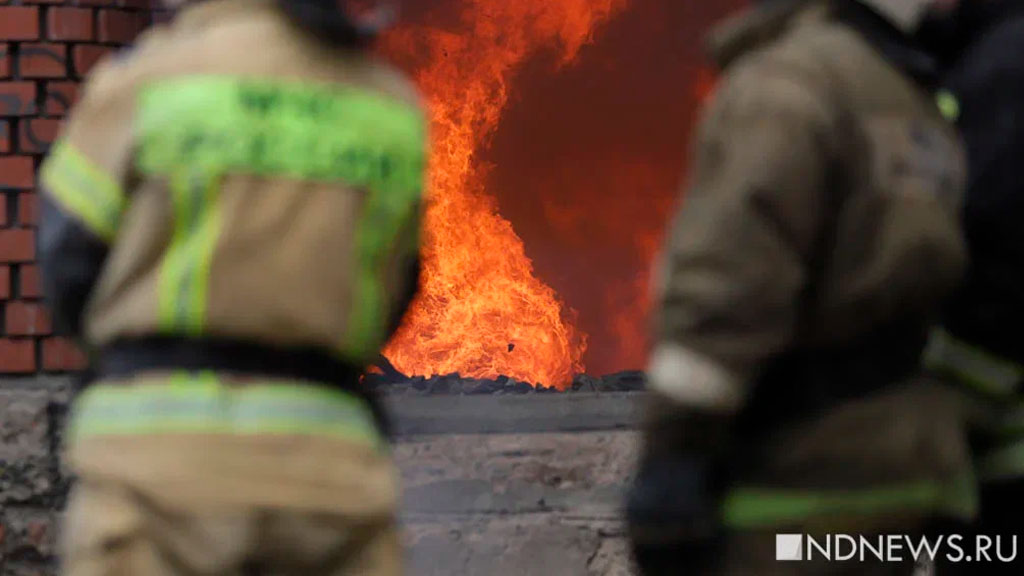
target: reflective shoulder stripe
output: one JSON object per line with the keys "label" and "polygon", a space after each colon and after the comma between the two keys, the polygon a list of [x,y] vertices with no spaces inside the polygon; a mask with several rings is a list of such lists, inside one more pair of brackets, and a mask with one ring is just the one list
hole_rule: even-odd
{"label": "reflective shoulder stripe", "polygon": [[69,142],[60,142],[54,148],[41,169],[41,181],[46,191],[65,209],[82,220],[92,232],[108,242],[115,236],[123,209],[125,200],[124,191],[115,179],[93,163]]}
{"label": "reflective shoulder stripe", "polygon": [[339,336],[338,352],[350,361],[364,362],[384,344],[391,310],[385,280],[403,228],[420,215],[414,209],[423,201],[427,148],[427,119],[420,108],[371,89],[285,79],[260,79],[209,75],[160,80],[143,88],[138,101],[139,150],[136,167],[143,174],[170,178],[175,197],[175,235],[173,248],[166,256],[161,293],[161,318],[164,331],[191,334],[202,332],[210,264],[219,233],[216,192],[187,181],[196,173],[217,177],[234,174],[335,183],[366,192],[353,240],[355,251],[350,314],[346,328]]}
{"label": "reflective shoulder stripe", "polygon": [[943,329],[936,329],[932,333],[924,353],[923,362],[927,369],[952,378],[986,395],[1003,397],[1014,393],[1024,377],[1024,367],[1013,362],[1006,360],[956,338]]}
{"label": "reflective shoulder stripe", "polygon": [[745,382],[742,378],[711,359],[678,344],[665,343],[657,346],[652,354],[648,372],[650,389],[684,405],[717,411],[730,412],[739,409],[745,397]]}
{"label": "reflective shoulder stripe", "polygon": [[73,442],[89,437],[167,434],[305,435],[328,436],[383,446],[384,442],[369,408],[363,401],[345,392],[296,383],[235,386],[221,383],[213,373],[196,376],[183,374],[166,381],[136,384],[96,385],[86,390],[73,407],[68,439]]}
{"label": "reflective shoulder stripe", "polygon": [[978,502],[976,479],[972,473],[966,472],[947,481],[933,480],[855,490],[816,491],[755,488],[737,488],[728,494],[723,506],[723,521],[727,527],[740,530],[779,527],[814,519],[824,520],[877,515],[888,515],[901,511],[937,511],[965,519],[971,519],[977,512]]}

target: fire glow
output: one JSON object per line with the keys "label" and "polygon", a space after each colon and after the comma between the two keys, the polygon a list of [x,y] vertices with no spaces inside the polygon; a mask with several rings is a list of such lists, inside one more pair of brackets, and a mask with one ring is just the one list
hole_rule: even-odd
{"label": "fire glow", "polygon": [[[530,62],[545,58],[559,70],[572,70],[583,48],[639,0],[446,0],[388,36],[385,53],[411,71],[426,98],[431,120],[432,144],[423,250],[424,268],[420,295],[401,329],[384,352],[393,365],[406,375],[460,374],[471,378],[511,377],[517,380],[565,387],[584,367],[589,340],[575,311],[563,301],[575,295],[542,282],[522,238],[499,210],[499,198],[489,188],[494,167],[485,158],[503,118],[518,97],[521,72]],[[618,334],[601,347],[619,349],[626,359],[604,361],[601,369],[625,362],[640,363],[645,353],[643,315],[646,308],[646,270],[659,242],[664,213],[633,224],[641,230],[628,240],[636,262],[635,273],[602,286],[591,309],[601,308],[601,325]],[[679,148],[679,162],[653,168],[636,163],[630,175],[614,174],[615,186],[627,196],[651,189],[658,201],[638,203],[641,210],[667,212],[677,187],[686,135],[680,134],[671,149]],[[580,195],[565,189],[542,199],[542,219],[569,232],[580,223]],[[604,212],[622,218],[622,210],[609,203]],[[583,213],[592,208],[583,197]]]}

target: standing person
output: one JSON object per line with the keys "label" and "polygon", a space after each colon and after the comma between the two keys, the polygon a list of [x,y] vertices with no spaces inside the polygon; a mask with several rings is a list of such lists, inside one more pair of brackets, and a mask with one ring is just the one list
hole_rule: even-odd
{"label": "standing person", "polygon": [[150,30],[130,53],[105,61],[93,74],[61,137],[42,169],[43,211],[39,240],[45,288],[57,320],[92,352],[95,375],[73,406],[67,437],[68,459],[77,476],[65,524],[64,572],[69,575],[398,575],[402,569],[395,520],[398,483],[375,399],[360,385],[360,374],[397,325],[415,291],[426,141],[425,122],[416,91],[400,73],[373,57],[368,48],[382,21],[384,6],[354,17],[333,0],[209,0],[184,3],[170,24]]}
{"label": "standing person", "polygon": [[[982,489],[979,521],[974,528],[977,533],[994,539],[997,535],[1004,559],[1014,551],[1011,539],[1023,525],[1018,508],[1024,494],[1024,344],[1018,329],[1024,322],[1024,239],[1019,230],[1024,217],[1024,185],[1019,174],[1024,144],[1024,0],[964,0],[955,18],[935,19],[928,42],[949,52],[947,83],[960,102],[959,124],[965,141],[968,160],[968,186],[963,216],[969,256],[967,280],[951,302],[943,329],[936,332],[926,355],[926,365],[968,390],[988,407],[992,416],[979,424],[975,436],[978,471]],[[1021,574],[1023,559],[1017,542],[1017,563],[991,566],[987,573]],[[971,567],[962,565],[968,575]],[[945,572],[959,567],[947,566]]]}
{"label": "standing person", "polygon": [[965,257],[959,218],[964,162],[954,128],[942,113],[952,111],[952,100],[940,92],[937,61],[914,39],[920,22],[938,4],[928,0],[779,0],[760,4],[713,34],[713,53],[724,75],[698,132],[693,176],[668,240],[658,283],[657,344],[649,365],[651,403],[646,414],[643,455],[627,507],[635,558],[643,574],[909,574],[912,563],[856,562],[777,562],[776,534],[922,534],[936,517],[970,518],[976,499],[959,398],[938,385],[916,377],[930,323],[962,275]]}

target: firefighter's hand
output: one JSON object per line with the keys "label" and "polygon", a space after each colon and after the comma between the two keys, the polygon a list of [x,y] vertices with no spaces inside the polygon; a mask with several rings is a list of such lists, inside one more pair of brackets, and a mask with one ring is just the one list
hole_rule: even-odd
{"label": "firefighter's hand", "polygon": [[645,445],[637,475],[627,500],[627,519],[635,558],[642,575],[649,576],[686,573],[695,576],[710,572],[711,564],[717,554],[723,532],[720,519],[721,502],[728,482],[727,463],[732,425],[730,416],[677,410],[655,399],[652,406],[648,408],[645,426]]}

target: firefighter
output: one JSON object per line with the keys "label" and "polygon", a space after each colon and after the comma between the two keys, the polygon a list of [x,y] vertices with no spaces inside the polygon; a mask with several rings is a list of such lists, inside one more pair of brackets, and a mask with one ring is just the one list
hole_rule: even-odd
{"label": "firefighter", "polygon": [[[1021,524],[1017,504],[1024,495],[1024,395],[1024,347],[1017,329],[1024,320],[1024,240],[1018,232],[1024,212],[1024,189],[1019,174],[1020,155],[1024,152],[1024,66],[1019,59],[1024,50],[1024,0],[976,0],[963,2],[954,18],[936,19],[927,40],[948,52],[947,84],[959,101],[959,121],[968,156],[968,184],[963,217],[969,256],[967,280],[952,300],[942,329],[936,330],[925,356],[926,366],[967,390],[985,406],[989,417],[978,422],[974,436],[978,472],[982,490],[979,520],[973,530],[987,537],[1000,536],[1003,556],[1011,553],[1011,536],[1018,532]],[[1016,564],[989,566],[985,573],[1020,574],[1020,559]],[[972,574],[967,566],[944,566],[943,572]]]}
{"label": "firefighter", "polygon": [[962,277],[966,252],[958,218],[964,178],[964,157],[950,117],[956,109],[954,98],[940,88],[938,61],[917,39],[918,27],[931,10],[949,9],[952,3],[927,0],[778,0],[759,4],[714,32],[710,46],[723,76],[698,130],[692,176],[656,275],[658,302],[656,345],[649,364],[650,392],[639,469],[626,506],[635,557],[643,574],[907,574],[913,559],[905,552],[904,563],[779,563],[775,555],[796,556],[797,550],[777,550],[774,534],[848,534],[923,533],[939,518],[971,518],[976,506],[976,489],[964,430],[965,408],[960,396],[921,374],[920,358],[940,306]]}
{"label": "firefighter", "polygon": [[416,289],[426,146],[425,119],[417,93],[405,77],[367,50],[391,11],[385,4],[350,13],[333,0],[208,0],[183,3],[170,23],[147,32],[131,51],[103,62],[89,78],[82,97],[42,169],[42,217],[39,244],[45,290],[59,324],[82,343],[92,358],[92,377],[73,405],[66,438],[68,461],[78,480],[70,496],[63,546],[64,572],[72,576],[206,574],[400,574],[401,562],[396,522],[397,481],[377,400],[360,385],[360,374],[397,326]]}

